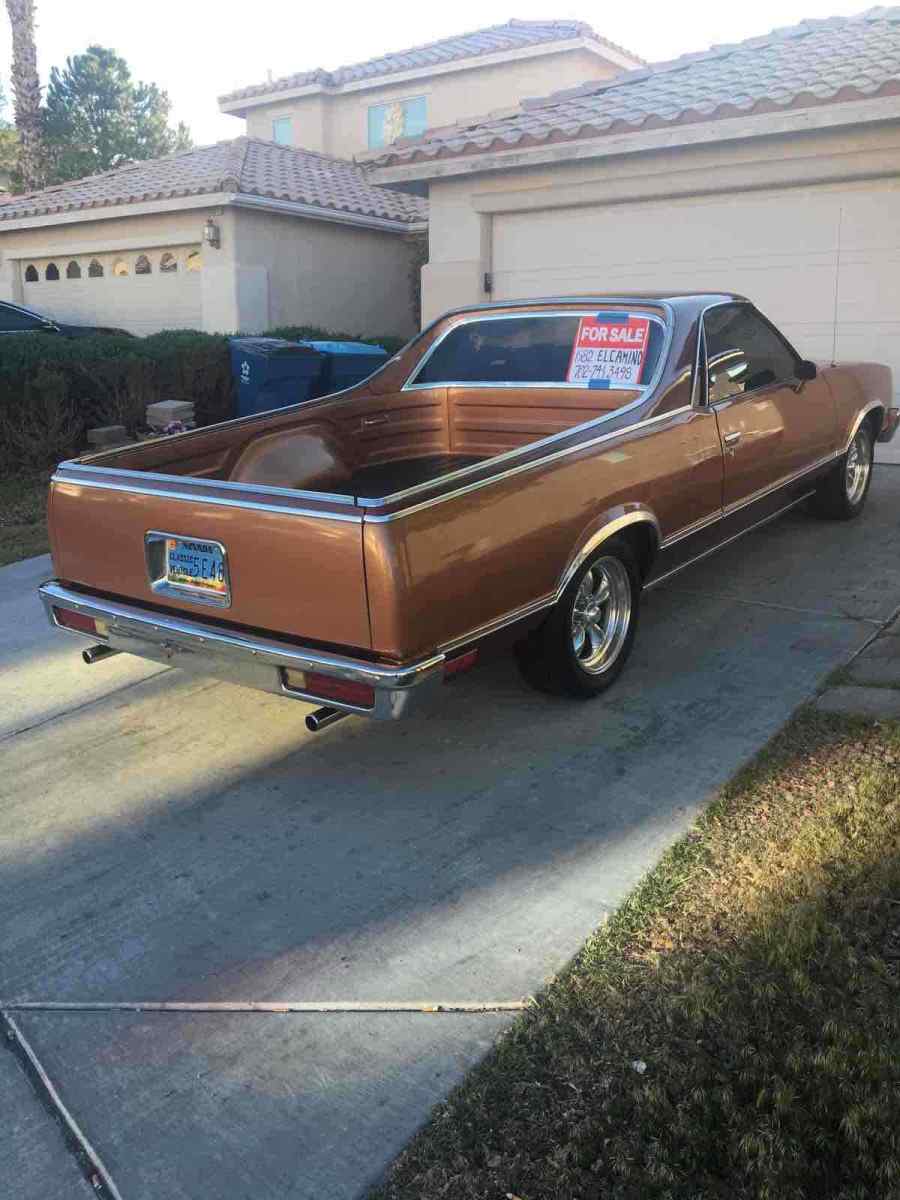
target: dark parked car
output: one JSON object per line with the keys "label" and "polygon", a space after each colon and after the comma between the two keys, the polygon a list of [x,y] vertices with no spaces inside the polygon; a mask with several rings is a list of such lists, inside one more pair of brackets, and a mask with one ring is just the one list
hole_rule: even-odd
{"label": "dark parked car", "polygon": [[65,337],[72,338],[111,334],[132,336],[125,330],[108,327],[74,325],[58,322],[20,306],[6,302],[0,302],[0,335],[36,332],[61,335]]}

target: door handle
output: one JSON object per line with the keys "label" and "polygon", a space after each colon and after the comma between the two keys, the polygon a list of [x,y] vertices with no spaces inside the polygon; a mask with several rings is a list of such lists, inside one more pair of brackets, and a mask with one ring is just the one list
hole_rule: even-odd
{"label": "door handle", "polygon": [[723,444],[727,447],[735,446],[741,439],[741,431],[732,431],[725,434],[723,438]]}

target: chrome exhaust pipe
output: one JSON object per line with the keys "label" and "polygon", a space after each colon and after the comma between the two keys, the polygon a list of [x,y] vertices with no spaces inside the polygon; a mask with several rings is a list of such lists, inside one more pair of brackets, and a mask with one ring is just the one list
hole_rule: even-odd
{"label": "chrome exhaust pipe", "polygon": [[338,722],[351,714],[344,711],[324,706],[307,715],[305,721],[307,729],[311,732],[318,732]]}
{"label": "chrome exhaust pipe", "polygon": [[107,658],[121,653],[121,651],[108,645],[102,644],[98,644],[83,650],[82,657],[85,664],[92,665]]}

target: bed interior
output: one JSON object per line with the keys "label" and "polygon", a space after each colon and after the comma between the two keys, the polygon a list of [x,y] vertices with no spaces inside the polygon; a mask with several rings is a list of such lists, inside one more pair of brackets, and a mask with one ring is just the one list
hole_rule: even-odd
{"label": "bed interior", "polygon": [[104,462],[150,471],[373,499],[397,493],[543,439],[614,411],[634,398],[635,391],[477,387],[428,388],[362,396],[318,405],[304,413],[271,413],[253,422],[214,427],[183,438],[161,440],[111,456]]}

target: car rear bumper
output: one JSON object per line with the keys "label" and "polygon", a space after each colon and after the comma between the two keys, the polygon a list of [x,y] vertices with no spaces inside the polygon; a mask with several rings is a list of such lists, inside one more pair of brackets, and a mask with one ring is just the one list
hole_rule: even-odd
{"label": "car rear bumper", "polygon": [[[148,609],[73,590],[54,580],[41,585],[39,593],[52,626],[120,651],[275,694],[379,719],[397,719],[407,712],[412,701],[442,682],[445,657],[442,653],[394,667],[304,647],[266,637],[246,635],[187,617],[160,614]],[[307,690],[295,682],[299,673],[311,673],[352,684],[371,686],[375,700],[371,706],[347,702]],[[103,634],[71,629],[59,621],[56,610],[75,613],[103,623]]]}

